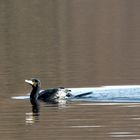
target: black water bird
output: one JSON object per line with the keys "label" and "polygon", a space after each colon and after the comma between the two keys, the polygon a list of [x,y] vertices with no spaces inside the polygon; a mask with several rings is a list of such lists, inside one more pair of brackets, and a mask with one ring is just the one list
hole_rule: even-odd
{"label": "black water bird", "polygon": [[55,103],[59,103],[60,100],[64,100],[67,95],[69,94],[69,90],[66,89],[62,87],[58,88],[54,88],[45,90],[41,90],[41,84],[40,80],[34,78],[30,80],[26,80],[24,81],[32,86],[32,90],[30,94],[30,101],[33,106],[38,106],[39,103],[38,100],[41,100],[45,102]]}

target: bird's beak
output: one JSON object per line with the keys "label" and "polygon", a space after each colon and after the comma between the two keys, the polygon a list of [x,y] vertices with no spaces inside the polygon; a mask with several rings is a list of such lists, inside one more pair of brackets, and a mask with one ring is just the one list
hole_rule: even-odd
{"label": "bird's beak", "polygon": [[32,80],[25,80],[26,83],[33,85],[34,84]]}

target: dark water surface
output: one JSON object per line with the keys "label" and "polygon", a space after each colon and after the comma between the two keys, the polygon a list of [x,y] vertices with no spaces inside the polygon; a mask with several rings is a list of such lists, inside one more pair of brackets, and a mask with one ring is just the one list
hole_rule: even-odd
{"label": "dark water surface", "polygon": [[50,0],[35,0],[31,1],[27,0],[16,0],[12,1],[6,0],[1,0],[0,3],[0,140],[34,140],[38,139],[45,140],[94,140],[98,139],[103,140],[115,140],[119,139],[126,140],[140,140],[140,103],[107,103],[81,102],[71,102],[65,105],[55,106],[46,105],[41,103],[40,114],[32,114],[32,108],[28,100],[14,100],[10,97],[17,96],[25,95],[31,90],[29,86],[24,83],[24,80],[32,77],[36,77],[40,79],[42,83],[42,88],[63,86],[66,87],[90,87],[106,85],[140,85],[140,0]]}

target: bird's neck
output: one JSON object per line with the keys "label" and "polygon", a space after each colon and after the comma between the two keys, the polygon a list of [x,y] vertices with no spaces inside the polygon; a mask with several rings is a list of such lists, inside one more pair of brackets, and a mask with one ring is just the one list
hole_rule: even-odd
{"label": "bird's neck", "polygon": [[33,87],[33,88],[30,95],[30,101],[32,105],[37,105],[38,103],[38,96],[40,89],[40,87],[36,86],[38,87]]}

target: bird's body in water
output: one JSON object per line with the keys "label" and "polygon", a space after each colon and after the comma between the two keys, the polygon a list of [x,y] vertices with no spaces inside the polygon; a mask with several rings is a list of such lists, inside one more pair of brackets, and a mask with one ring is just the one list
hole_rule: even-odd
{"label": "bird's body in water", "polygon": [[41,85],[40,80],[36,79],[32,79],[30,80],[26,80],[24,81],[32,86],[32,90],[30,94],[30,101],[33,106],[35,106],[39,104],[38,101],[39,100],[41,100],[45,102],[54,103],[59,103],[60,100],[65,100],[65,97],[69,94],[69,90],[68,90],[64,88],[54,88],[45,90],[41,90]]}

